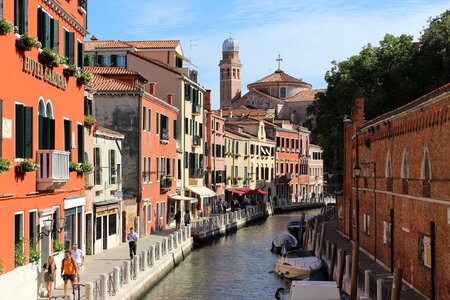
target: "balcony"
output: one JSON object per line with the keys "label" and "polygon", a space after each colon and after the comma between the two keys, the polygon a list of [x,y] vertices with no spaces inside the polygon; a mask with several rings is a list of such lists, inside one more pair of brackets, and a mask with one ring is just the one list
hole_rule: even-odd
{"label": "balcony", "polygon": [[168,144],[169,140],[169,133],[167,128],[161,128],[160,135],[160,143],[164,144]]}
{"label": "balcony", "polygon": [[204,170],[202,169],[189,169],[189,177],[192,178],[203,178],[204,174]]}
{"label": "balcony", "polygon": [[81,13],[86,14],[87,12],[87,0],[78,0],[78,9]]}
{"label": "balcony", "polygon": [[172,177],[168,175],[163,175],[165,176],[161,176],[160,181],[160,194],[163,194],[167,192],[171,189],[172,185],[172,181],[173,179]]}
{"label": "balcony", "polygon": [[193,104],[192,107],[192,114],[195,115],[200,115],[201,113],[201,109],[200,105],[196,104]]}
{"label": "balcony", "polygon": [[194,136],[193,139],[193,146],[201,146],[201,137],[199,136]]}
{"label": "balcony", "polygon": [[68,152],[56,150],[37,150],[37,162],[39,166],[37,170],[37,190],[42,191],[49,190],[53,190],[60,187],[69,181],[69,157],[70,153]]}

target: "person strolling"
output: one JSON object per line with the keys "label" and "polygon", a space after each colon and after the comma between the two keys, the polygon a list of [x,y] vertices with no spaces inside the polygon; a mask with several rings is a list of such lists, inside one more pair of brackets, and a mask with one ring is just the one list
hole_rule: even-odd
{"label": "person strolling", "polygon": [[76,277],[78,273],[78,269],[76,264],[74,260],[71,255],[71,251],[66,249],[65,253],[65,257],[62,261],[61,268],[61,275],[63,279],[64,283],[64,295],[67,295],[68,281],[71,281],[72,288],[73,292],[73,294],[75,294],[74,283]]}
{"label": "person strolling", "polygon": [[73,245],[72,243],[72,248],[71,255],[77,265],[78,271],[77,277],[76,280],[77,283],[80,283],[80,272],[84,264],[85,257],[83,251],[80,249],[78,247],[76,243],[74,243]]}
{"label": "person strolling", "polygon": [[49,256],[46,263],[45,262],[43,266],[44,278],[45,286],[47,290],[48,294],[48,298],[50,299],[52,298],[53,286],[53,282],[55,281],[56,273],[56,267],[55,262],[53,256]]}
{"label": "person strolling", "polygon": [[189,210],[186,210],[184,216],[184,220],[185,226],[189,226],[187,225],[190,224],[191,218]]}
{"label": "person strolling", "polygon": [[174,217],[176,225],[176,230],[180,229],[181,221],[181,211],[179,208],[178,210]]}
{"label": "person strolling", "polygon": [[132,258],[136,255],[137,247],[137,243],[138,237],[137,233],[133,230],[133,227],[131,227],[127,237],[129,245],[130,259],[134,259]]}

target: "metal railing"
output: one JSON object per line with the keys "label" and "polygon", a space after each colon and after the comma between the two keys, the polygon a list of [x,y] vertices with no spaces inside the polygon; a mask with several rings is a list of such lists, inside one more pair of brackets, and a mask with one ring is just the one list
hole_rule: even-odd
{"label": "metal railing", "polygon": [[48,188],[53,188],[53,184],[62,184],[69,181],[69,159],[70,153],[68,152],[56,150],[37,150],[37,162],[39,166],[37,170],[37,181],[39,190],[45,190]]}

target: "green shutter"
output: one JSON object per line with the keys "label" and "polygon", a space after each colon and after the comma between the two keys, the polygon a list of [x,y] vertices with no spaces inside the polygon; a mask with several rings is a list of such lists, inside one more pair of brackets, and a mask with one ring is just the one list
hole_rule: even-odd
{"label": "green shutter", "polygon": [[44,125],[47,118],[45,118],[41,115],[39,115],[38,118],[38,149],[47,149],[43,146],[45,145],[44,135],[44,129],[45,125]]}
{"label": "green shutter", "polygon": [[64,120],[64,150],[69,152],[70,154],[70,161],[72,161],[71,156],[71,127],[72,129],[71,123],[73,123],[69,120]]}
{"label": "green shutter", "polygon": [[69,65],[73,65],[74,63],[74,47],[75,37],[74,32],[68,32],[68,63]]}
{"label": "green shutter", "polygon": [[84,126],[80,124],[77,125],[78,141],[78,149],[77,147],[78,153],[78,162],[80,163],[84,162]]}
{"label": "green shutter", "polygon": [[15,152],[16,158],[23,158],[24,156],[24,106],[19,104],[16,104],[15,109],[15,136],[16,154]]}
{"label": "green shutter", "polygon": [[78,64],[77,64],[80,68],[84,69],[84,44],[82,43],[77,43],[77,60]]}
{"label": "green shutter", "polygon": [[55,120],[53,119],[48,119],[48,125],[47,130],[49,138],[48,141],[48,149],[54,150],[55,148]]}
{"label": "green shutter", "polygon": [[51,48],[57,53],[59,53],[59,21],[55,19],[51,19]]}
{"label": "green shutter", "polygon": [[31,107],[25,107],[24,110],[25,119],[24,128],[24,152],[25,158],[32,158],[33,156],[33,108]]}
{"label": "green shutter", "polygon": [[44,29],[44,34],[42,42],[42,47],[45,48],[51,48],[51,34],[52,36],[51,27],[51,19],[49,15],[45,13],[42,13],[44,22],[43,21]]}
{"label": "green shutter", "polygon": [[37,31],[37,35],[38,39],[42,44],[44,40],[44,35],[43,30],[44,28],[43,21],[42,19],[44,14],[41,7],[39,7],[37,11]]}

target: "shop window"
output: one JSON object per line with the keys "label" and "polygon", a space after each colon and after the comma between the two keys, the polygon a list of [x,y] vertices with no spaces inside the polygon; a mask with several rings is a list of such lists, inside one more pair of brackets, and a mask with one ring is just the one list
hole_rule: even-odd
{"label": "shop window", "polygon": [[117,234],[117,214],[112,214],[108,215],[108,234],[109,236]]}
{"label": "shop window", "polygon": [[17,28],[19,34],[23,34],[28,32],[28,0],[14,0],[14,24]]}
{"label": "shop window", "polygon": [[69,65],[73,65],[74,63],[74,48],[75,36],[74,32],[70,32],[66,30],[63,31],[64,45],[64,53],[63,51],[64,56],[68,59],[67,64]]}
{"label": "shop window", "polygon": [[38,40],[42,43],[42,48],[46,48],[51,49],[58,53],[59,51],[59,22],[51,16],[39,6],[37,15],[38,21]]}
{"label": "shop window", "polygon": [[15,142],[16,148],[15,150],[16,158],[32,158],[33,154],[33,107],[27,107],[21,104],[16,104],[15,109],[16,118],[15,123]]}

